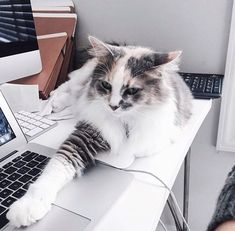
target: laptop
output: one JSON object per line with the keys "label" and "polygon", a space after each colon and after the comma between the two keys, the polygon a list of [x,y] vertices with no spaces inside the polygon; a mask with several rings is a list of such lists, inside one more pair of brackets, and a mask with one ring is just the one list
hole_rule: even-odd
{"label": "laptop", "polygon": [[[65,186],[59,193],[56,202],[53,204],[52,209],[43,219],[32,225],[26,228],[20,228],[23,230],[35,231],[44,230],[54,230],[61,231],[68,230],[85,231],[92,230],[103,216],[112,206],[127,188],[133,179],[133,175],[125,172],[109,168],[98,163],[97,166],[88,170],[83,177],[75,179]],[[39,176],[47,163],[56,151],[48,147],[33,143],[28,143],[22,131],[6,101],[2,93],[0,91],[0,230],[13,230],[17,229],[8,224],[8,220],[6,218],[6,214],[10,205],[25,194],[30,183],[34,182]]]}

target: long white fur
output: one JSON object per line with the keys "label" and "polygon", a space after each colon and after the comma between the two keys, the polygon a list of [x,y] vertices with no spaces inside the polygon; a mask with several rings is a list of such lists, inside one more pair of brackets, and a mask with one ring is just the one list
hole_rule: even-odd
{"label": "long white fur", "polygon": [[[165,103],[151,108],[147,107],[136,108],[134,111],[126,112],[117,112],[119,111],[112,112],[106,102],[104,102],[102,98],[89,102],[87,96],[88,86],[85,86],[83,95],[73,103],[75,111],[74,112],[80,121],[84,119],[90,122],[100,130],[104,138],[107,140],[111,147],[111,155],[121,155],[127,152],[131,152],[134,156],[147,156],[156,153],[169,143],[174,140],[179,129],[174,123],[175,117],[176,107],[173,96],[169,97],[169,101]],[[111,103],[117,106],[116,102],[119,102],[119,94],[123,77],[117,74],[113,79],[114,86],[114,90],[111,97]],[[124,124],[128,124],[130,131],[130,136],[127,140]],[[77,71],[76,74],[80,74]]]}
{"label": "long white fur", "polygon": [[[111,145],[111,151],[109,155],[124,155],[127,153],[137,157],[151,155],[160,151],[174,139],[179,129],[174,123],[176,108],[174,96],[172,95],[166,103],[157,105],[150,110],[149,107],[138,107],[126,112],[117,111],[113,112],[102,98],[90,101],[87,96],[90,81],[90,77],[97,63],[97,59],[95,58],[86,63],[81,69],[75,71],[70,74],[70,80],[58,88],[52,95],[54,111],[59,111],[64,109],[65,107],[73,105],[74,113],[79,120],[85,120],[91,123],[99,129],[103,137]],[[7,216],[11,224],[17,227],[30,225],[43,217],[51,209],[51,204],[55,199],[58,192],[64,185],[74,177],[75,173],[75,169],[69,164],[64,162],[59,158],[55,158],[51,160],[43,173],[35,183],[31,185],[26,195],[11,206]],[[111,98],[110,104],[115,105],[120,101],[120,97],[119,93],[123,80],[124,69],[118,68],[112,82],[114,89]],[[147,52],[142,47],[131,51],[130,55],[141,56],[142,53]],[[128,125],[130,135],[127,139],[125,125]],[[178,67],[172,63],[169,63],[174,68]],[[167,75],[163,67],[162,72]],[[80,175],[79,169],[77,174]]]}

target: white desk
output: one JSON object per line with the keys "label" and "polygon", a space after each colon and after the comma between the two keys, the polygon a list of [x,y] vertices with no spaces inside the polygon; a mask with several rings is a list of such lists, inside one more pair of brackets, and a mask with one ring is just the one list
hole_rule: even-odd
{"label": "white desk", "polygon": [[[95,231],[148,231],[154,231],[158,223],[168,197],[169,193],[162,185],[150,176],[136,173],[134,180],[113,206],[99,223],[95,229]],[[157,155],[145,158],[138,158],[130,167],[130,169],[146,170],[155,174],[160,177],[171,189],[181,166],[195,136],[211,107],[211,100],[194,100],[193,116],[191,117],[190,121],[183,131],[176,143],[173,144]],[[58,148],[61,143],[66,139],[68,135],[73,129],[74,121],[61,121],[58,126],[37,138],[33,140],[33,142],[49,146],[53,148]]]}

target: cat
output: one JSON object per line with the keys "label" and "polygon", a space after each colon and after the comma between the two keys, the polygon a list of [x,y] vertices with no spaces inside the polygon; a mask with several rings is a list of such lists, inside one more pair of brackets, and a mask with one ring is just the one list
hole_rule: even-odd
{"label": "cat", "polygon": [[99,153],[105,153],[109,155],[131,155],[135,157],[149,156],[159,152],[176,139],[178,133],[190,118],[192,107],[192,96],[188,88],[177,72],[181,52],[177,51],[166,53],[160,53],[144,47],[109,45],[90,35],[89,39],[91,46],[88,55],[88,60],[81,68],[71,73],[69,80],[52,93],[53,111],[58,112],[70,106],[78,121],[74,131],[64,142],[50,161],[37,181],[31,184],[26,194],[20,199],[11,205],[7,217],[12,225],[17,227],[30,225],[44,217],[51,207],[59,190],[76,176],[80,177],[85,169],[95,164],[94,158]]}

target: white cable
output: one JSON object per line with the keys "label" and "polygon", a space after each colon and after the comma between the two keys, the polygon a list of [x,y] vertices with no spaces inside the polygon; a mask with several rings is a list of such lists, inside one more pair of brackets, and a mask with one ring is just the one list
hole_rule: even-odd
{"label": "white cable", "polygon": [[162,221],[161,218],[159,221],[161,225],[165,231],[168,231],[165,225]]}
{"label": "white cable", "polygon": [[183,220],[183,222],[186,226],[188,231],[190,231],[190,230],[189,226],[184,217],[179,206],[175,197],[174,193],[172,191],[171,195],[174,202],[180,215]]}
{"label": "white cable", "polygon": [[124,171],[129,172],[141,173],[149,175],[155,178],[163,184],[164,186],[169,192],[172,197],[174,204],[175,204],[178,211],[182,219],[184,224],[185,224],[188,231],[191,231],[188,224],[183,215],[177,201],[175,196],[173,192],[167,185],[163,180],[154,174],[153,173],[141,170],[129,169],[122,168],[116,167],[107,163],[97,160],[97,162],[103,165],[116,169]]}

